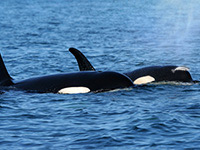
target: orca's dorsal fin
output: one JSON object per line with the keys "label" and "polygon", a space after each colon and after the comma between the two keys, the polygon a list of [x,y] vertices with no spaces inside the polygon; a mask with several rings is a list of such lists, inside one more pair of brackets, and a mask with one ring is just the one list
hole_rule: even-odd
{"label": "orca's dorsal fin", "polygon": [[8,72],[3,61],[1,54],[0,55],[0,86],[8,86],[13,85],[12,79],[8,73]]}
{"label": "orca's dorsal fin", "polygon": [[69,48],[69,50],[75,57],[78,63],[80,71],[97,71],[95,69],[84,55],[78,50],[74,48]]}

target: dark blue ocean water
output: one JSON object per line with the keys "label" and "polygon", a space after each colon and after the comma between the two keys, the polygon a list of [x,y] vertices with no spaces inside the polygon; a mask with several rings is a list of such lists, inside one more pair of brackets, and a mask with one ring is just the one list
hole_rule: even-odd
{"label": "dark blue ocean water", "polygon": [[[97,70],[108,70],[122,72],[130,71],[135,69],[152,65],[179,65],[189,67],[194,79],[200,79],[200,2],[196,0],[191,1],[183,0],[141,0],[127,0],[123,1],[115,0],[30,0],[1,0],[0,5],[0,50],[8,70],[13,78],[19,80],[37,76],[58,73],[64,73],[78,71],[78,67],[75,59],[68,51],[69,46],[80,49],[90,60]],[[16,149],[43,150],[91,149],[106,150],[115,149],[119,150],[126,149],[142,149],[147,150],[162,149],[178,149],[195,150],[200,149],[200,85],[171,85],[152,85],[114,92],[65,95],[59,94],[46,94],[28,93],[21,91],[8,91],[0,95],[0,150]]]}

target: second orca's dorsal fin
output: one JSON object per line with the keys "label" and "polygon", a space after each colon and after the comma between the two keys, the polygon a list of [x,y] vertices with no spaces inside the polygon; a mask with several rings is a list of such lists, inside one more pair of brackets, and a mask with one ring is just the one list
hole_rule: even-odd
{"label": "second orca's dorsal fin", "polygon": [[78,50],[74,48],[69,48],[69,50],[75,57],[78,63],[80,71],[97,71],[95,69],[88,60],[83,54],[84,53],[82,53]]}
{"label": "second orca's dorsal fin", "polygon": [[2,58],[0,54],[0,86],[8,86],[13,85],[12,79],[13,80],[8,73],[7,69],[6,68]]}

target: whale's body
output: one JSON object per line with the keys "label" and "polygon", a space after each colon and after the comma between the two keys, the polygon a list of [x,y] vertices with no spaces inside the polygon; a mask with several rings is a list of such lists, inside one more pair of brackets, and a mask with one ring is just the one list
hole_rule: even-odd
{"label": "whale's body", "polygon": [[3,87],[9,87],[13,89],[29,91],[29,92],[48,93],[61,93],[65,94],[78,93],[99,92],[108,91],[120,88],[125,88],[133,86],[133,84],[131,80],[126,76],[122,74],[115,72],[107,72],[87,71],[70,73],[49,75],[45,76],[32,78],[17,82],[12,79],[8,73],[4,63],[2,59],[2,57],[0,57],[0,86]]}
{"label": "whale's body", "polygon": [[[128,87],[133,86],[133,85],[130,79],[123,75],[115,72],[104,72],[88,71],[84,71],[82,72],[78,72],[63,74],[58,74],[39,77],[29,79],[25,80],[15,83],[12,87],[23,90],[36,92],[43,93],[63,93],[67,94],[74,93],[81,93],[96,92],[100,92],[112,90],[120,88],[124,88]],[[72,89],[72,92],[68,91]],[[78,91],[73,91],[76,90]]]}
{"label": "whale's body", "polygon": [[[180,82],[200,82],[198,81],[194,81],[191,76],[187,67],[177,66],[149,66],[151,67],[146,67],[135,70],[134,71],[126,72],[123,73],[131,79],[133,83],[138,85],[141,84],[145,84],[153,82],[171,81]],[[85,56],[78,50],[74,48],[70,48],[69,50],[75,57],[78,63],[80,71],[92,70],[95,71],[94,67],[91,64]]]}
{"label": "whale's body", "polygon": [[146,67],[134,70],[135,71],[127,72],[123,73],[126,75],[132,80],[134,84],[143,84],[153,82],[161,82],[165,81],[170,82],[168,81],[183,82],[193,82],[193,80],[189,72],[189,70],[187,67],[173,66],[149,66],[151,67]]}

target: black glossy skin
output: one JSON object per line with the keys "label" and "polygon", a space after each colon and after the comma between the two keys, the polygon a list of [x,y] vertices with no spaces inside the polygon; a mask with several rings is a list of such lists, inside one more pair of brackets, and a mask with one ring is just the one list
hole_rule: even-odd
{"label": "black glossy skin", "polygon": [[40,77],[28,79],[23,81],[18,82],[11,86],[12,87],[17,89],[24,90],[31,92],[46,93],[56,93],[60,90],[64,88],[71,87],[85,87],[89,88],[92,92],[100,92],[112,90],[120,88],[125,88],[133,86],[133,84],[131,80],[127,77],[126,76],[116,72],[105,72],[87,71],[83,71],[81,72],[72,73],[64,74],[59,74]]}
{"label": "black glossy skin", "polygon": [[77,61],[79,66],[79,70],[82,71],[95,71],[95,69],[83,54],[79,51],[74,48],[70,48],[69,50],[75,57]]}
{"label": "black glossy skin", "polygon": [[[173,70],[179,66],[149,66],[151,67],[146,67],[142,68],[129,72],[122,73],[124,74],[130,78],[133,82],[140,77],[149,76],[153,77],[155,80],[155,82],[166,81],[171,81],[186,82],[190,82],[197,83],[200,81],[193,80],[189,72],[187,71],[178,70],[173,72],[172,70]],[[90,70],[95,70],[94,68],[85,56],[78,50],[74,48],[70,48],[69,50],[75,57],[78,63],[80,71],[85,70],[83,71]]]}
{"label": "black glossy skin", "polygon": [[152,66],[150,67],[146,67],[139,69],[135,70],[131,72],[123,73],[126,75],[133,81],[134,81],[138,78],[149,75],[150,76],[154,78],[156,82],[165,81],[170,81],[187,82],[193,82],[193,80],[189,72],[187,71],[180,71],[182,70],[173,71],[174,69],[178,67],[179,66]]}
{"label": "black glossy skin", "polygon": [[60,90],[64,88],[73,87],[85,87],[89,88],[91,92],[100,92],[112,90],[120,88],[125,88],[133,86],[131,79],[124,75],[116,72],[108,72],[86,71],[72,73],[64,74],[58,74],[52,75],[33,78],[25,80],[18,82],[13,82],[13,80],[8,73],[2,58],[0,54],[0,89],[5,89],[5,87],[8,87],[14,89],[21,90],[25,90],[30,92],[47,93],[56,93]]}
{"label": "black glossy skin", "polygon": [[12,79],[8,73],[2,58],[0,54],[0,86],[8,86],[13,84]]}

